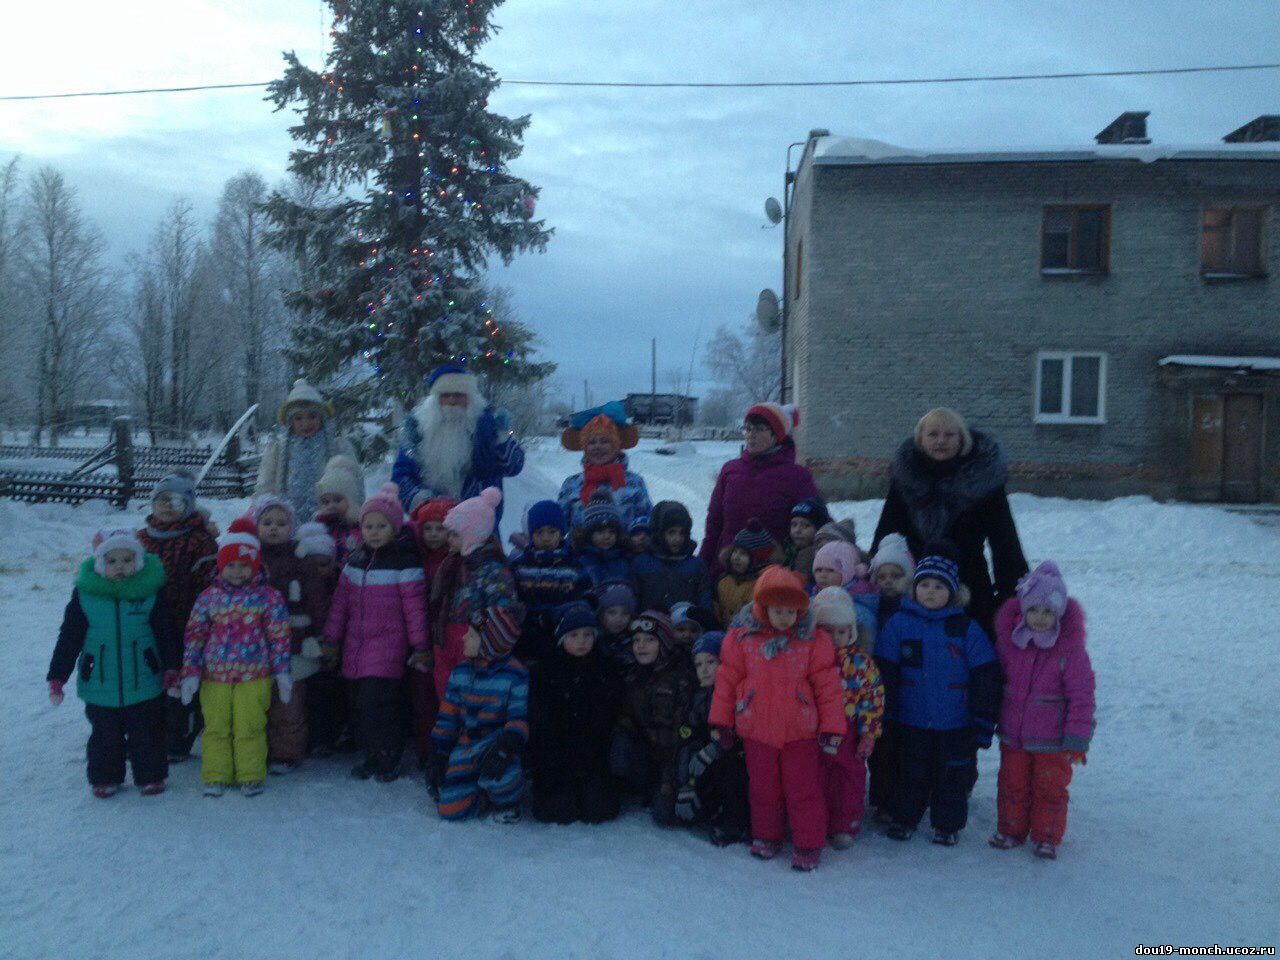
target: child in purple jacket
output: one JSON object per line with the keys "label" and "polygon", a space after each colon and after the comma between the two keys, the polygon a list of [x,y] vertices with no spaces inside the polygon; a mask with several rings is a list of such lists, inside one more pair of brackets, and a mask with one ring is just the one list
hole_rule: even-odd
{"label": "child in purple jacket", "polygon": [[1094,727],[1095,679],[1086,648],[1084,614],[1078,603],[1069,597],[1062,576],[1054,563],[1044,562],[1019,582],[1016,596],[1005,603],[996,617],[996,647],[1006,680],[998,729],[1001,757],[998,785],[998,831],[989,839],[992,846],[1003,850],[1022,844],[1030,833],[1036,856],[1054,860],[1065,830],[1072,765],[1084,763]]}

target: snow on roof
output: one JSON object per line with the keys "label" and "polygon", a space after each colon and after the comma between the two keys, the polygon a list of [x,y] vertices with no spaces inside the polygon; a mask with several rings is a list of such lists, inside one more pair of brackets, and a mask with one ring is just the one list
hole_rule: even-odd
{"label": "snow on roof", "polygon": [[1180,366],[1240,370],[1248,370],[1258,372],[1271,372],[1280,371],[1280,357],[1241,357],[1206,355],[1174,355],[1165,357],[1158,361],[1159,366]]}
{"label": "snow on roof", "polygon": [[1162,160],[1234,160],[1247,159],[1280,161],[1280,143],[1227,143],[1191,145],[1154,144],[1109,144],[1086,147],[990,148],[983,150],[923,150],[901,147],[873,139],[825,136],[816,139],[813,148],[813,163],[820,165],[872,165],[1087,161],[1119,159],[1146,163]]}

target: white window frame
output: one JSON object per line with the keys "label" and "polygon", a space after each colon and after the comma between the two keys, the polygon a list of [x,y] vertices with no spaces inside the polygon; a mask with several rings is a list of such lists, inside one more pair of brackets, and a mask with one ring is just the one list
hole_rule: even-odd
{"label": "white window frame", "polygon": [[[1033,412],[1034,422],[1040,424],[1105,424],[1108,364],[1108,354],[1098,351],[1038,351],[1034,361]],[[1095,358],[1099,359],[1098,412],[1097,416],[1074,416],[1069,414],[1074,358]],[[1042,365],[1045,360],[1063,360],[1062,413],[1044,413],[1040,411]]]}

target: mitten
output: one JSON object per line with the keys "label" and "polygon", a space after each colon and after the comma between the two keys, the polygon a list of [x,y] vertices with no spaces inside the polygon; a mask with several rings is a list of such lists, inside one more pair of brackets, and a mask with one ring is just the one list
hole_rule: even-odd
{"label": "mitten", "polygon": [[521,530],[511,533],[508,539],[512,546],[519,550],[523,550],[528,548],[531,542],[529,536]]}
{"label": "mitten", "polygon": [[165,692],[174,697],[178,696],[179,678],[179,671],[175,670],[166,670],[163,675],[163,685]]}
{"label": "mitten", "polygon": [[434,753],[428,761],[425,777],[428,794],[434,801],[439,802],[441,789],[447,771],[448,759],[447,754]]}
{"label": "mitten", "polygon": [[1084,752],[1072,750],[1063,751],[1064,755],[1072,765],[1083,765],[1087,763],[1087,758]]}
{"label": "mitten", "polygon": [[408,660],[408,665],[419,672],[428,673],[432,670],[433,656],[432,650],[424,648],[413,652]]}
{"label": "mitten", "polygon": [[339,660],[339,648],[335,645],[326,643],[321,645],[321,658],[323,667],[327,670],[333,670],[338,666]]}
{"label": "mitten", "polygon": [[315,660],[321,659],[324,655],[321,643],[316,637],[308,637],[303,640],[300,649],[301,655],[310,659]]}
{"label": "mitten", "polygon": [[64,682],[51,679],[48,683],[49,699],[51,704],[55,707],[61,705],[65,697],[64,692]]}
{"label": "mitten", "polygon": [[488,780],[498,779],[516,758],[524,741],[523,737],[513,731],[503,731],[486,750],[482,756],[479,766],[480,776]]}
{"label": "mitten", "polygon": [[722,749],[718,743],[712,742],[695,752],[689,759],[688,767],[689,775],[693,779],[700,777],[705,771],[722,754]]}
{"label": "mitten", "polygon": [[843,735],[826,733],[821,733],[818,737],[818,741],[822,752],[829,755],[833,755],[837,754],[844,739]]}
{"label": "mitten", "polygon": [[200,678],[197,676],[188,676],[181,680],[180,689],[180,697],[181,701],[184,705],[188,705],[193,701],[200,686]]}
{"label": "mitten", "polygon": [[734,731],[731,727],[723,726],[712,726],[711,738],[725,751],[732,749],[737,739]]}
{"label": "mitten", "polygon": [[680,789],[676,795],[675,804],[675,815],[683,822],[690,823],[695,819],[698,807],[696,791],[691,783]]}
{"label": "mitten", "polygon": [[862,735],[859,739],[856,746],[856,754],[859,759],[866,760],[872,755],[876,743],[875,739],[866,735]]}
{"label": "mitten", "polygon": [[293,686],[293,681],[291,675],[287,674],[278,674],[276,678],[279,698],[282,704],[289,704],[292,698]]}

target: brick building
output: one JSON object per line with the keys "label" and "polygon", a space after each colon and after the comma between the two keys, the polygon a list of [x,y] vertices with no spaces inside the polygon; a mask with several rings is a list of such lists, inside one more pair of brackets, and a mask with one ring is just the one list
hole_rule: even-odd
{"label": "brick building", "polygon": [[1015,489],[1079,496],[1131,495],[1246,501],[1280,497],[1280,245],[1268,241],[1280,192],[1280,118],[1262,117],[1213,145],[1189,148],[1154,146],[1145,137],[1145,114],[1125,114],[1100,134],[1093,148],[1010,152],[928,153],[814,132],[804,146],[786,206],[784,395],[805,410],[798,437],[802,453],[829,496],[874,496],[885,490],[889,458],[925,409],[952,405],[1004,443]]}

